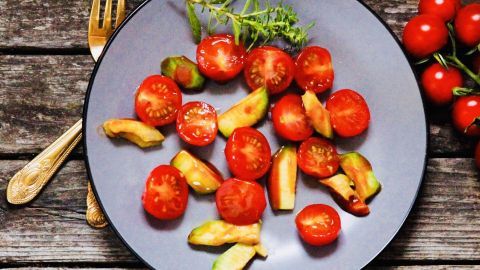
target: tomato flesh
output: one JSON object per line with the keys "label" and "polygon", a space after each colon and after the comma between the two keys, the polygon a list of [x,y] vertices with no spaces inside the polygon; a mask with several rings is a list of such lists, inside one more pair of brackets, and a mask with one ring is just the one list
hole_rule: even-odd
{"label": "tomato flesh", "polygon": [[463,84],[463,80],[461,72],[456,68],[450,66],[447,70],[441,65],[439,63],[435,63],[426,69],[423,73],[421,79],[423,88],[427,98],[430,102],[436,105],[441,106],[450,104],[453,100],[453,94],[452,89],[455,87],[461,87]]}
{"label": "tomato flesh", "polygon": [[266,201],[263,188],[256,182],[246,181],[232,178],[223,182],[219,189],[216,192],[216,206],[221,217],[228,222],[237,225],[249,225],[258,222],[262,215],[266,207]]}
{"label": "tomato flesh", "polygon": [[333,129],[340,137],[351,137],[356,136],[364,132],[368,128],[370,120],[370,113],[369,108],[364,98],[360,94],[353,90],[348,89],[344,89],[338,91],[331,95],[327,101],[326,106],[327,110],[330,112],[330,116]]}
{"label": "tomato flesh", "polygon": [[305,47],[297,57],[295,63],[295,80],[299,86],[305,91],[310,90],[316,93],[321,93],[331,88],[332,88],[334,80],[334,71],[330,52],[324,48],[316,46],[312,46],[310,47]]}
{"label": "tomato flesh", "polygon": [[445,22],[452,20],[455,16],[457,12],[461,7],[461,0],[420,0],[418,8],[420,14],[430,14],[439,16]]}
{"label": "tomato flesh", "polygon": [[160,165],[153,170],[148,177],[146,183],[146,187],[142,197],[143,208],[150,214],[155,217],[162,220],[169,220],[178,218],[185,212],[188,201],[188,186],[185,178],[181,172],[172,166],[166,165]]}
{"label": "tomato flesh", "polygon": [[245,64],[244,75],[248,85],[253,91],[264,85],[268,90],[270,94],[276,94],[284,91],[291,83],[293,79],[294,69],[295,69],[293,60],[287,53],[278,48],[269,46],[262,46],[251,51],[248,56]]}
{"label": "tomato flesh", "polygon": [[314,204],[306,207],[297,214],[295,221],[298,231],[302,239],[310,245],[319,246],[330,244],[337,239],[341,229],[341,222],[340,217],[335,209],[327,205],[321,204]]}
{"label": "tomato flesh", "polygon": [[185,104],[179,112],[177,118],[176,128],[179,136],[187,143],[198,146],[204,146],[212,143],[215,139],[218,131],[217,120],[217,115],[215,109],[209,104],[202,102],[190,102]]}
{"label": "tomato flesh", "polygon": [[264,135],[255,129],[250,127],[236,128],[228,140],[225,149],[225,154],[228,164],[228,166],[233,175],[243,180],[255,181],[265,175],[270,168],[271,154],[271,150],[268,142]]}
{"label": "tomato flesh", "polygon": [[300,168],[304,173],[315,177],[322,178],[330,177],[337,172],[340,164],[340,159],[334,145],[329,141],[322,138],[312,137],[302,142],[297,153],[298,164]]}
{"label": "tomato flesh", "polygon": [[420,59],[425,58],[438,51],[446,45],[448,41],[448,30],[443,20],[439,16],[428,14],[424,14],[415,17],[410,20],[404,28],[403,37],[403,42],[406,49],[413,57]]}
{"label": "tomato flesh", "polygon": [[182,95],[180,90],[174,81],[167,77],[160,75],[153,75],[146,78],[138,88],[135,98],[135,110],[137,115],[143,122],[152,126],[163,126],[174,122],[177,116],[178,111],[181,107],[182,101]]}
{"label": "tomato flesh", "polygon": [[293,141],[303,141],[312,135],[314,131],[306,115],[305,109],[301,98],[299,95],[291,94],[286,95],[275,104],[271,112],[274,129],[277,133],[279,135],[285,139]]}
{"label": "tomato flesh", "polygon": [[480,44],[480,3],[472,3],[464,7],[459,11],[455,20],[455,30],[457,39],[469,47],[473,47]]}
{"label": "tomato flesh", "polygon": [[225,82],[230,80],[237,76],[243,69],[246,56],[246,50],[242,44],[236,45],[233,35],[227,34],[216,34],[208,37],[202,40],[198,46],[196,56],[199,70],[204,75],[218,82]]}
{"label": "tomato flesh", "polygon": [[458,131],[467,135],[468,136],[480,136],[480,127],[476,125],[471,125],[476,118],[480,117],[480,96],[466,96],[458,98],[454,104],[452,112],[453,122],[454,126]]}

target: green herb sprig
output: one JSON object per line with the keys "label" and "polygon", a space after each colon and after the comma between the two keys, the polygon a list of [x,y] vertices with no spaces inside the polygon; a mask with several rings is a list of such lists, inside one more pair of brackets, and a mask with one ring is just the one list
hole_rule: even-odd
{"label": "green herb sprig", "polygon": [[209,17],[207,27],[207,33],[211,36],[219,25],[226,25],[231,21],[232,29],[237,45],[241,40],[245,43],[249,42],[248,46],[248,50],[258,44],[263,45],[277,39],[282,39],[289,43],[293,49],[298,49],[304,46],[308,40],[308,30],[314,26],[314,22],[302,27],[293,26],[299,21],[297,14],[292,7],[281,2],[277,5],[273,6],[267,1],[261,6],[259,0],[246,0],[245,4],[240,12],[236,12],[231,5],[235,0],[186,0],[187,10],[187,14],[191,27],[194,40],[198,43],[201,39],[201,26],[200,21],[195,11],[195,6],[199,5],[202,7],[201,12],[209,11]]}

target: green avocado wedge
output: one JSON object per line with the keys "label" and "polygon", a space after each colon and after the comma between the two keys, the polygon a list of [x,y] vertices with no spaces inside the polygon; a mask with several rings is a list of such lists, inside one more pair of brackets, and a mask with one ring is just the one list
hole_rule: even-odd
{"label": "green avocado wedge", "polygon": [[316,132],[325,137],[333,140],[333,131],[330,118],[330,113],[326,110],[313,91],[306,91],[302,98],[303,104],[305,108],[306,114]]}
{"label": "green avocado wedge", "polygon": [[355,185],[355,190],[359,195],[361,200],[364,201],[372,197],[380,191],[381,185],[374,174],[372,167],[370,163],[365,157],[360,154],[356,152],[350,152],[352,153],[347,153],[340,156],[340,165],[343,170],[348,177],[354,181]]}
{"label": "green avocado wedge", "polygon": [[162,74],[172,79],[183,88],[189,90],[198,90],[202,88],[205,82],[205,78],[200,73],[196,64],[185,56],[171,56],[163,60],[161,64],[161,68]]}
{"label": "green avocado wedge", "polygon": [[219,246],[228,243],[241,243],[250,245],[254,245],[260,243],[260,236],[261,224],[257,223],[249,225],[239,226],[228,223],[222,220],[215,220],[213,221],[208,221],[196,228],[192,230],[188,237],[188,242],[194,245],[198,245]]}
{"label": "green avocado wedge", "polygon": [[265,248],[260,244],[253,246],[239,243],[233,246],[217,258],[213,263],[212,270],[240,270],[244,268],[253,257],[257,254],[263,257],[267,257],[267,252]]}
{"label": "green avocado wedge", "polygon": [[218,117],[218,128],[223,135],[228,138],[236,128],[253,126],[261,120],[267,113],[269,101],[268,92],[266,88],[262,87],[249,94],[248,96],[241,100],[228,110]]}

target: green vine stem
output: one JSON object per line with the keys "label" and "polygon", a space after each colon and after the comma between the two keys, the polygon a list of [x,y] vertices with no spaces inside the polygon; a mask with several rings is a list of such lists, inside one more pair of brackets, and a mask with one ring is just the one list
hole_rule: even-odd
{"label": "green vine stem", "polygon": [[480,85],[480,75],[476,74],[471,70],[459,59],[455,56],[451,55],[448,55],[445,57],[448,62],[448,64],[450,64],[462,70],[463,71],[472,79],[479,85]]}

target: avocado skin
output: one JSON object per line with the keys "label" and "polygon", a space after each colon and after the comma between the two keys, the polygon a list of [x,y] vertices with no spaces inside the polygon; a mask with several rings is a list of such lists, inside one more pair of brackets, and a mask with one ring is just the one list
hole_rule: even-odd
{"label": "avocado skin", "polygon": [[372,167],[369,161],[363,156],[357,152],[350,152],[352,153],[347,153],[340,156],[340,165],[343,170],[348,177],[354,181],[355,185],[355,190],[359,195],[361,200],[364,201],[372,197],[380,191],[381,185],[374,174]]}
{"label": "avocado skin", "polygon": [[[163,60],[161,64],[161,70],[163,75],[168,77],[173,80],[183,88],[189,90],[199,90],[204,87],[205,79],[200,73],[196,64],[185,56],[171,56]],[[180,73],[179,71],[185,72],[189,72],[189,76],[184,73]]]}

